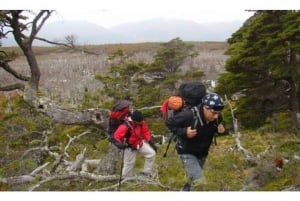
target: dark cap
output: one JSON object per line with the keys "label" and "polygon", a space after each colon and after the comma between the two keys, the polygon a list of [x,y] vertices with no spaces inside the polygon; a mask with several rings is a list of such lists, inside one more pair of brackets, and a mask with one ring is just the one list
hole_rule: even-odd
{"label": "dark cap", "polygon": [[137,110],[133,112],[131,116],[131,118],[133,121],[140,122],[143,120],[143,116],[141,112]]}
{"label": "dark cap", "polygon": [[215,93],[210,93],[206,95],[205,95],[203,99],[203,105],[207,106],[206,107],[206,108],[211,109],[215,111],[219,111],[223,110],[224,106],[222,97]]}

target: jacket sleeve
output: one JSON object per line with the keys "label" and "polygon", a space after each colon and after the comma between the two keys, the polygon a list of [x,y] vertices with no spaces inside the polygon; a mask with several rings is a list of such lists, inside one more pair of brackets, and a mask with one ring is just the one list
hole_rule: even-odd
{"label": "jacket sleeve", "polygon": [[119,142],[123,142],[125,136],[129,128],[125,125],[123,124],[121,124],[116,130],[114,133],[114,139]]}
{"label": "jacket sleeve", "polygon": [[214,124],[215,130],[215,132],[218,133],[218,126],[222,123],[223,119],[223,117],[221,114],[216,121],[215,119],[213,126]]}
{"label": "jacket sleeve", "polygon": [[143,139],[147,142],[149,142],[151,139],[151,133],[149,128],[146,122],[144,120],[142,123],[141,131]]}
{"label": "jacket sleeve", "polygon": [[224,116],[220,115],[217,120],[214,121],[214,124],[217,128],[218,125],[222,123],[223,119],[223,117]]}
{"label": "jacket sleeve", "polygon": [[167,120],[166,123],[167,127],[176,135],[180,137],[186,137],[186,135],[187,127],[191,126],[193,121],[193,114],[191,110],[186,110],[177,114],[173,117]]}
{"label": "jacket sleeve", "polygon": [[218,124],[222,123],[223,119],[223,117],[224,116],[220,115],[217,120],[217,124],[220,125]]}

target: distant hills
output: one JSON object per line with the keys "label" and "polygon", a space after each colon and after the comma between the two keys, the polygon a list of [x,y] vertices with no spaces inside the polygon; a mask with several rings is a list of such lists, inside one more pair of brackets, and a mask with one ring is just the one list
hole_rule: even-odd
{"label": "distant hills", "polygon": [[[107,28],[85,21],[58,21],[45,24],[38,36],[46,38],[49,40],[58,41],[62,42],[65,36],[70,35],[74,35],[76,38],[76,44],[83,45],[100,44],[123,43],[155,42],[166,42],[174,38],[179,37],[184,41],[225,41],[236,31],[242,26],[243,22],[241,21],[236,21],[220,22],[201,24],[189,20],[167,19],[162,19],[159,18],[132,23],[121,24],[111,28]],[[10,36],[8,39],[2,39],[2,46],[15,46],[16,44]],[[49,45],[43,42],[36,41],[33,45]]]}

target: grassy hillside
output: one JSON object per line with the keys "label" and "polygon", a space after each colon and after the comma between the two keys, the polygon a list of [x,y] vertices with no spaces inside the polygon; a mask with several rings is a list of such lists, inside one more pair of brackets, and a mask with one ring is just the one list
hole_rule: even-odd
{"label": "grassy hillside", "polygon": [[[277,133],[267,132],[261,133],[253,131],[241,131],[240,138],[242,146],[253,154],[258,160],[257,165],[250,164],[244,158],[242,153],[238,151],[233,137],[229,134],[217,136],[217,145],[212,145],[209,157],[205,166],[205,173],[208,184],[194,190],[205,191],[280,191],[286,189],[299,188],[300,178],[300,148],[300,139],[299,134],[289,133]],[[1,161],[0,178],[4,178],[27,174],[46,162],[53,162],[53,157],[45,156],[43,152],[34,152],[34,148],[44,145],[43,131],[52,131],[47,142],[58,150],[52,150],[59,153],[67,143],[70,136],[76,136],[85,131],[91,132],[71,144],[68,151],[70,161],[86,147],[87,159],[100,159],[109,146],[108,142],[97,128],[91,127],[55,125],[46,117],[29,108],[18,95],[10,96],[9,100],[6,96],[0,95],[0,131],[1,135],[0,146]],[[159,186],[157,182],[129,181],[121,185],[122,191],[179,191],[184,182],[184,171],[172,144],[169,149],[168,156],[164,158],[163,154],[167,144],[159,145],[155,164],[156,180],[160,182]],[[118,181],[97,182],[78,177],[64,179],[57,179],[39,186],[36,191],[98,191],[108,186],[117,185]],[[38,178],[30,183],[9,186],[2,183],[0,187],[1,191],[26,191],[43,178]],[[277,169],[273,161],[276,156],[284,157],[284,164],[282,169]],[[144,159],[139,155],[136,165],[136,173],[142,168]],[[154,120],[149,119],[151,130],[155,130],[154,125],[162,124],[160,119]],[[47,167],[49,172],[52,167]]]}
{"label": "grassy hillside", "polygon": [[[67,161],[73,161],[85,148],[87,159],[100,159],[109,148],[109,143],[105,136],[104,132],[93,126],[69,126],[57,125],[48,118],[29,107],[16,92],[0,94],[0,191],[26,191],[43,180],[43,176],[50,172],[56,161],[47,148],[51,147],[51,153],[63,153],[70,140],[84,133],[86,134],[70,143],[67,152],[68,156]],[[208,184],[194,190],[203,191],[267,191],[300,190],[300,133],[288,133],[283,130],[276,132],[267,124],[265,127],[257,131],[241,130],[239,138],[242,146],[251,153],[253,157],[257,160],[257,164],[249,163],[238,149],[230,131],[225,135],[217,136],[217,145],[212,145],[209,156],[205,165],[205,173]],[[121,48],[128,54],[130,59],[137,60],[142,59],[149,62],[159,46],[159,43],[144,43],[140,44],[122,44],[99,46],[92,46],[80,47],[87,50],[95,52],[99,55],[89,55],[59,47],[34,47],[42,73],[41,82],[41,93],[67,107],[79,108],[83,102],[84,92],[87,90],[96,96],[99,82],[95,80],[95,74],[106,70],[108,66],[107,56],[116,49]],[[185,173],[174,149],[174,142],[170,147],[167,158],[162,157],[167,145],[163,144],[158,144],[159,149],[156,157],[155,168],[156,177],[151,181],[135,180],[124,182],[120,188],[124,191],[176,191],[180,190],[184,182]],[[118,166],[114,180],[102,182],[91,180],[86,177],[58,178],[42,184],[35,188],[36,191],[87,191],[116,190],[118,185],[118,178],[121,166]],[[226,43],[212,42],[193,42],[200,55],[192,60],[188,61],[188,65],[193,64],[205,72],[207,76],[216,79],[218,74],[224,70],[223,65],[227,57],[223,53],[227,45]],[[33,181],[16,185],[10,185],[6,182],[5,178],[16,179],[15,176],[26,175],[47,162],[52,165],[47,166],[39,176],[35,177]],[[167,130],[160,118],[156,119],[149,117],[148,122],[153,135],[169,135]],[[26,60],[22,56],[11,64],[17,71],[28,72]],[[277,168],[273,162],[276,157],[284,158],[283,168]],[[136,173],[142,168],[144,159],[138,156],[136,166]],[[12,82],[4,72],[0,77],[2,83]],[[19,49],[11,48],[17,52],[21,55]],[[95,169],[88,169],[92,173]]]}

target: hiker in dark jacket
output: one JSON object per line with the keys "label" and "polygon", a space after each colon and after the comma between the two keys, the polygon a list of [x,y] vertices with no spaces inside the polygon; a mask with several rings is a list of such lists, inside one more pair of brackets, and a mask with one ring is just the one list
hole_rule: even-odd
{"label": "hiker in dark jacket", "polygon": [[[156,152],[156,148],[150,132],[150,130],[147,124],[144,120],[141,112],[137,110],[132,113],[132,114],[127,120],[130,125],[121,124],[114,133],[115,144],[121,149],[125,149],[124,152],[124,165],[122,171],[122,177],[133,176],[133,170],[136,158],[136,154],[138,153],[142,154],[145,158],[144,168],[141,174],[147,176],[151,176],[152,169],[155,159]],[[127,135],[129,129],[129,135]],[[123,143],[125,139],[126,143]]]}
{"label": "hiker in dark jacket", "polygon": [[190,110],[185,110],[179,113],[172,118],[167,121],[166,124],[171,131],[177,136],[176,149],[179,156],[182,161],[188,176],[188,179],[182,190],[185,191],[190,191],[194,185],[196,186],[207,183],[206,182],[203,172],[203,167],[206,159],[208,155],[209,149],[213,141],[215,133],[223,133],[225,130],[223,125],[221,124],[222,120],[221,112],[224,107],[222,98],[218,94],[212,93],[208,93],[203,99],[202,104],[198,105],[196,111]]}

